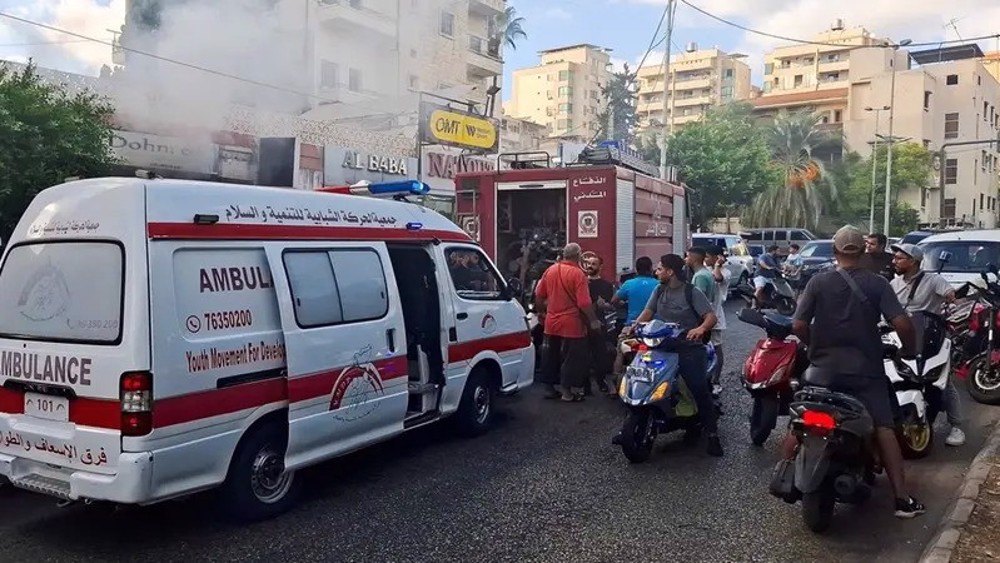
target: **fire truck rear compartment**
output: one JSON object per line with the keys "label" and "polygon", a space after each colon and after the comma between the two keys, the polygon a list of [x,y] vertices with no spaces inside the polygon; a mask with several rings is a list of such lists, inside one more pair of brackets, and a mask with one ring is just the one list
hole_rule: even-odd
{"label": "fire truck rear compartment", "polygon": [[[521,247],[526,241],[534,251],[544,239],[550,247],[558,249],[566,244],[567,228],[566,207],[566,188],[521,188],[523,189],[497,191],[497,231],[498,267],[503,268],[506,275],[514,275],[517,271],[517,264],[521,258]],[[539,258],[533,255],[529,259],[536,260]]]}

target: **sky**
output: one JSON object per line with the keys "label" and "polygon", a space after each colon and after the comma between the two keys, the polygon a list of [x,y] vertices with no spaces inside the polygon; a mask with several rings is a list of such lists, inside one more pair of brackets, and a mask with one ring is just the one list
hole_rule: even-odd
{"label": "sky", "polygon": [[[848,26],[863,25],[875,34],[895,40],[910,39],[918,43],[967,38],[998,33],[1000,29],[1000,0],[835,0],[687,0],[706,11],[754,29],[805,40],[828,27],[839,17]],[[521,40],[516,50],[507,50],[505,62],[506,83],[513,69],[536,65],[539,50],[580,43],[592,43],[612,50],[615,63],[629,62],[633,67],[646,51],[667,0],[509,0],[523,18],[528,38]],[[111,48],[0,18],[0,59],[20,60],[33,56],[39,65],[71,72],[96,74],[102,64],[110,63]],[[0,0],[0,13],[14,14],[109,42],[123,21],[125,0]],[[764,52],[784,42],[744,31],[713,20],[680,3],[678,10],[672,50],[679,50],[689,43],[748,54],[754,83],[760,84]],[[663,51],[657,49],[648,58],[647,64],[662,64]],[[998,50],[997,40],[981,41],[984,50]],[[506,100],[509,96],[509,87],[503,92]]]}

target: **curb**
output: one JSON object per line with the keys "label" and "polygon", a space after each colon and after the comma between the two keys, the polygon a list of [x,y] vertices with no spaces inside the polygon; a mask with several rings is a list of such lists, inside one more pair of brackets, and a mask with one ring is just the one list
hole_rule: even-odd
{"label": "curb", "polygon": [[974,459],[956,493],[956,498],[938,525],[938,531],[926,547],[919,560],[920,563],[948,563],[959,540],[964,526],[968,521],[975,507],[980,487],[986,480],[994,464],[990,461],[1000,450],[1000,424],[994,422],[994,428],[981,449]]}

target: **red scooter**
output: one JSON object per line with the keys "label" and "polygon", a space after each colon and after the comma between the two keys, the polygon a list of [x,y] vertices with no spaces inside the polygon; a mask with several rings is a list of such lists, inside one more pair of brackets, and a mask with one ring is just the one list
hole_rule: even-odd
{"label": "red scooter", "polygon": [[793,394],[791,382],[802,374],[808,366],[805,349],[792,335],[792,318],[774,313],[765,314],[750,308],[744,308],[736,315],[741,321],[763,329],[767,337],[759,340],[745,362],[743,372],[743,384],[754,400],[751,418],[751,438],[754,445],[762,446],[776,426],[778,415],[787,414]]}

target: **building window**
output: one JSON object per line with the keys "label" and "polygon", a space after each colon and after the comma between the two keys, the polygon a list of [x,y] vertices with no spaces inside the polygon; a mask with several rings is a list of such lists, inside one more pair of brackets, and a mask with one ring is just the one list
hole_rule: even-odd
{"label": "building window", "polygon": [[944,201],[943,212],[944,218],[954,218],[956,211],[956,198],[946,198]]}
{"label": "building window", "polygon": [[920,204],[921,208],[926,208],[927,190],[923,188],[920,189],[921,195],[921,202]]}
{"label": "building window", "polygon": [[826,56],[827,62],[838,62],[840,59],[840,54],[838,53],[831,53]]}
{"label": "building window", "polygon": [[959,78],[957,74],[950,74],[952,75],[947,75],[946,80],[946,84],[950,86],[957,85],[958,85],[959,81]]}
{"label": "building window", "polygon": [[958,138],[959,134],[959,113],[947,113],[945,116],[945,133],[944,135],[945,139],[951,139]]}
{"label": "building window", "polygon": [[567,113],[572,112],[573,107],[573,103],[563,103],[559,104],[559,111],[562,113]]}
{"label": "building window", "polygon": [[950,185],[957,184],[958,168],[958,159],[946,159],[944,175],[945,184]]}
{"label": "building window", "polygon": [[985,206],[985,195],[981,192],[979,199],[979,208],[980,210],[984,210]]}
{"label": "building window", "polygon": [[988,115],[989,103],[985,101],[983,103],[983,121],[987,121],[988,123]]}
{"label": "building window", "polygon": [[559,87],[558,94],[561,97],[570,97],[573,95],[573,91],[571,87],[565,86],[561,86],[563,87]]}
{"label": "building window", "polygon": [[722,98],[727,99],[731,99],[733,96],[733,86],[725,86],[721,88],[721,94]]}
{"label": "building window", "polygon": [[442,11],[441,14],[439,31],[443,35],[450,37],[454,37],[455,16],[451,13]]}
{"label": "building window", "polygon": [[798,87],[802,86],[804,81],[803,79],[803,75],[795,75],[794,78],[794,87]]}
{"label": "building window", "polygon": [[928,91],[924,91],[924,99],[923,108],[925,111],[929,111],[930,107],[932,92]]}
{"label": "building window", "polygon": [[353,92],[362,92],[362,71],[359,69],[353,69],[353,68],[349,70],[349,90]]}
{"label": "building window", "polygon": [[733,69],[725,69],[724,74],[724,78],[732,78],[734,77],[734,73]]}
{"label": "building window", "polygon": [[923,142],[923,147],[926,149],[930,149],[931,141],[927,139],[924,139]]}
{"label": "building window", "polygon": [[321,64],[321,70],[320,83],[322,88],[334,88],[338,85],[339,71],[338,64],[328,61],[323,60]]}
{"label": "building window", "polygon": [[570,71],[566,70],[562,70],[564,71],[559,71],[558,80],[561,81],[566,81],[570,80]]}
{"label": "building window", "polygon": [[982,153],[981,157],[981,168],[984,173],[987,169],[987,152],[984,150],[980,152]]}
{"label": "building window", "polygon": [[766,63],[765,65],[764,74],[767,75],[773,74],[774,68],[774,64],[772,63]]}
{"label": "building window", "polygon": [[419,77],[411,74],[408,78],[409,84],[409,88],[413,90],[419,90]]}
{"label": "building window", "polygon": [[839,124],[842,120],[842,110],[835,110],[834,113],[834,122]]}

